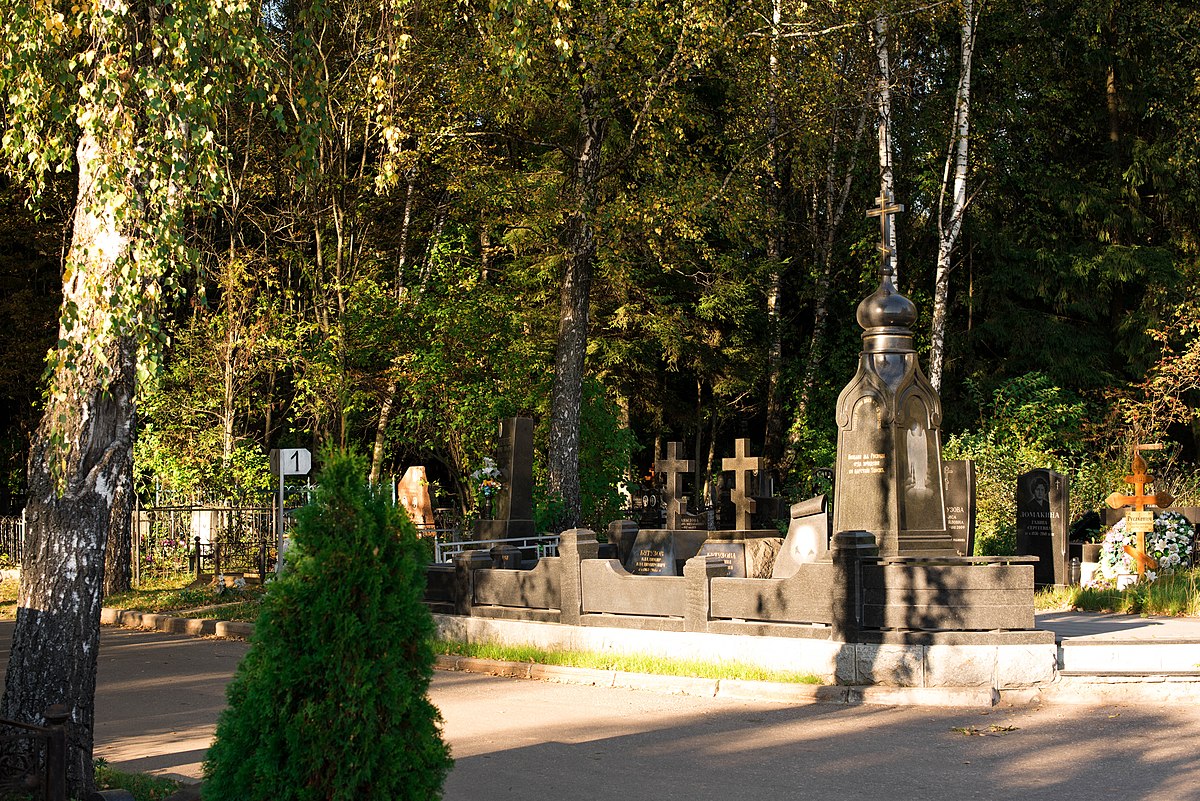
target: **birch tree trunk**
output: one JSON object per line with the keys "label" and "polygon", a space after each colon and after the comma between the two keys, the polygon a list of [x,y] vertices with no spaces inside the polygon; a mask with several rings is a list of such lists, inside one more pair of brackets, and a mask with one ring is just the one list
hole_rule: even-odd
{"label": "birch tree trunk", "polygon": [[[381,468],[386,441],[386,433],[391,417],[393,406],[398,388],[398,381],[394,374],[388,379],[381,407],[372,452],[369,480],[372,485],[378,484],[381,476]],[[399,241],[399,253],[396,276],[396,292],[398,301],[404,296],[404,271],[406,263],[406,255],[414,198],[414,178],[410,176],[407,183],[402,225]]]}
{"label": "birch tree trunk", "polygon": [[[938,207],[938,253],[931,327],[931,342],[929,364],[929,379],[934,390],[940,390],[945,354],[945,332],[948,313],[948,292],[951,257],[958,240],[967,203],[967,183],[970,107],[971,67],[978,17],[975,0],[962,0],[960,74],[955,97],[952,131],[947,150]],[[950,204],[947,210],[946,201],[948,187],[950,191]]]}
{"label": "birch tree trunk", "polygon": [[559,522],[564,530],[575,527],[579,523],[580,507],[579,455],[583,373],[586,354],[590,287],[593,275],[596,249],[593,226],[601,164],[601,154],[606,128],[594,90],[590,85],[581,90],[580,138],[574,171],[575,207],[564,229],[568,253],[560,300],[560,321],[555,359],[555,372],[552,391],[548,457],[548,487],[563,503],[563,519]]}
{"label": "birch tree trunk", "polygon": [[51,394],[31,446],[27,518],[17,614],[0,716],[41,724],[43,711],[52,703],[69,706],[67,779],[70,797],[83,797],[91,788],[95,681],[106,542],[114,519],[114,502],[131,471],[136,347],[133,337],[112,333],[110,300],[121,280],[120,261],[130,253],[129,240],[108,208],[96,198],[102,143],[86,132],[77,148],[79,171],[78,199],[63,300],[64,312],[74,304],[73,326],[60,326],[60,340],[95,343],[99,358],[80,358],[73,366],[60,362],[53,377],[58,391]]}
{"label": "birch tree trunk", "polygon": [[769,338],[767,357],[767,400],[762,469],[769,475],[781,456],[783,422],[782,385],[782,346],[783,328],[781,320],[782,270],[782,197],[783,193],[778,142],[779,138],[779,104],[780,81],[779,50],[782,0],[772,0],[772,21],[769,44],[767,101],[768,119],[768,213],[771,217],[767,235],[767,259],[771,266],[766,297]]}
{"label": "birch tree trunk", "polygon": [[[876,91],[876,99],[878,119],[878,141],[880,184],[881,197],[894,197],[893,149],[891,120],[892,116],[890,86],[891,82],[890,61],[888,45],[888,18],[881,10],[873,22],[873,40],[878,68]],[[897,246],[896,226],[887,226],[888,236],[887,246],[890,252],[885,263],[890,264],[894,284],[899,285],[899,262]]]}

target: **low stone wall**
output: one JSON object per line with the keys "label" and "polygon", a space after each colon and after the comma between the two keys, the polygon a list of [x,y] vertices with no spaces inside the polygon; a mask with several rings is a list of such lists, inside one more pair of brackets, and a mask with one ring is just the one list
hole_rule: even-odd
{"label": "low stone wall", "polygon": [[[952,634],[1034,632],[1033,569],[1019,557],[953,558],[897,557],[881,558],[869,532],[840,532],[834,538],[828,561],[801,564],[795,574],[785,579],[738,579],[728,577],[728,564],[717,557],[698,556],[686,561],[682,577],[631,576],[616,560],[598,559],[599,546],[590,530],[570,530],[560,535],[560,557],[544,559],[531,571],[497,570],[487,552],[473,551],[457,555],[452,568],[432,566],[429,600],[435,611],[453,611],[459,615],[558,622],[575,626],[717,633],[920,647],[938,644],[921,633]],[[884,641],[896,630],[911,635],[900,643]],[[955,644],[982,644],[959,636]]]}
{"label": "low stone wall", "polygon": [[536,609],[558,609],[560,605],[560,557],[543,557],[532,570],[485,569],[475,572],[474,591],[474,603],[481,605],[503,606]]}
{"label": "low stone wall", "polygon": [[686,578],[671,576],[656,577],[631,575],[615,560],[594,559],[581,562],[582,612],[586,614],[604,613],[611,614],[684,618],[686,610]]}
{"label": "low stone wall", "polygon": [[796,574],[785,579],[712,578],[711,603],[711,618],[782,623],[809,623],[832,624],[832,614],[834,575],[832,563],[799,564]]}

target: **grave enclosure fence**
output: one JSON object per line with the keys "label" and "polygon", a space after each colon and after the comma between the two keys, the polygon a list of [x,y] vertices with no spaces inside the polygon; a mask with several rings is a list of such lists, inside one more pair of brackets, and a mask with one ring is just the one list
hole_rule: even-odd
{"label": "grave enclosure fence", "polygon": [[45,725],[36,725],[0,718],[0,797],[46,801],[66,801],[66,724],[70,716],[66,705],[53,705],[44,712]]}

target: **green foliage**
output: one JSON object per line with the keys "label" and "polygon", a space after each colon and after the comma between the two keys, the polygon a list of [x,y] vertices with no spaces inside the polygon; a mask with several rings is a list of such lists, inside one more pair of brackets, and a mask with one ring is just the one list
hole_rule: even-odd
{"label": "green foliage", "polygon": [[636,653],[620,654],[565,650],[551,650],[529,646],[514,646],[488,642],[474,643],[440,640],[433,645],[439,653],[474,657],[487,659],[640,673],[722,679],[734,679],[809,684],[822,684],[821,678],[810,674],[771,670],[739,661],[711,661],[676,659]]}
{"label": "green foliage", "polygon": [[[580,421],[580,448],[579,463],[581,506],[579,525],[593,530],[603,536],[609,522],[618,518],[625,501],[618,488],[628,475],[632,453],[637,445],[634,433],[622,425],[618,407],[599,380],[591,377],[584,379]],[[535,522],[539,532],[556,532],[565,512],[561,500],[548,492],[544,452],[539,452],[535,468],[535,487],[534,492]],[[537,435],[543,442],[548,424],[547,416],[542,416]]]}
{"label": "green foliage", "polygon": [[229,708],[223,713],[205,768],[204,799],[294,800],[407,799],[414,801],[438,798],[451,761],[439,730],[439,714],[426,695],[432,672],[432,620],[422,602],[424,567],[413,526],[384,496],[366,485],[364,461],[339,452],[327,453],[316,502],[300,511],[286,573],[269,587],[251,646],[228,690]]}
{"label": "green foliage", "polygon": [[95,767],[95,784],[97,790],[111,790],[122,789],[128,791],[135,801],[162,801],[176,792],[184,785],[180,782],[174,779],[141,773],[129,773],[113,769],[104,759],[96,759],[94,763]]}
{"label": "green foliage", "polygon": [[1039,591],[1035,599],[1035,607],[1040,610],[1075,609],[1086,611],[1126,614],[1182,616],[1200,617],[1200,567],[1160,577],[1154,582],[1139,582],[1120,591],[1112,587],[1089,588],[1071,587]]}
{"label": "green foliage", "polygon": [[1065,474],[1070,482],[1070,503],[1072,519],[1096,508],[1103,497],[1108,494],[1106,467],[1096,456],[1087,451],[1081,433],[1088,411],[1087,405],[1072,393],[1054,385],[1046,375],[1030,373],[1003,383],[981,410],[981,420],[977,429],[950,436],[944,444],[944,459],[970,459],[975,462],[977,515],[976,555],[1014,554],[1016,545],[1016,488],[1018,475],[1036,468],[1049,468]]}

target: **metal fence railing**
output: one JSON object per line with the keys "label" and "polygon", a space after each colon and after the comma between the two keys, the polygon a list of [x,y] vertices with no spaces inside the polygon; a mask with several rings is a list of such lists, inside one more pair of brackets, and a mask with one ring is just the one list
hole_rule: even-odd
{"label": "metal fence railing", "polygon": [[65,705],[59,704],[50,707],[43,714],[47,725],[39,726],[0,718],[0,797],[7,798],[37,799],[41,801],[66,801],[66,740],[65,725],[71,714]]}
{"label": "metal fence railing", "polygon": [[18,515],[12,515],[0,516],[0,568],[16,567],[20,564],[23,546],[25,526],[24,510]]}
{"label": "metal fence railing", "polygon": [[[515,546],[528,556],[556,556],[559,542],[559,534],[520,538],[469,540],[458,539],[458,531],[447,532],[439,530],[434,543],[434,562],[439,563],[451,561],[455,555],[472,550],[487,550],[497,545],[508,545]],[[443,538],[446,533],[453,534],[451,539]]]}

